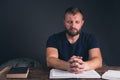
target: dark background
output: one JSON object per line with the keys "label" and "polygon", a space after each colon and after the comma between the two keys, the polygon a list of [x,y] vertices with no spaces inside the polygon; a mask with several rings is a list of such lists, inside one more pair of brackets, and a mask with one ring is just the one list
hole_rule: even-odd
{"label": "dark background", "polygon": [[7,61],[16,58],[22,57],[26,57],[34,59],[39,61],[43,66],[44,67],[46,67],[45,60],[45,50],[46,42],[49,36],[57,32],[64,30],[63,19],[65,9],[71,6],[76,6],[80,8],[83,11],[85,20],[84,29],[88,32],[95,34],[101,45],[101,50],[104,62],[108,65],[113,66],[113,65],[118,66],[120,65],[120,35],[119,37],[120,31],[120,4],[119,0],[0,0],[0,64],[2,64]]}

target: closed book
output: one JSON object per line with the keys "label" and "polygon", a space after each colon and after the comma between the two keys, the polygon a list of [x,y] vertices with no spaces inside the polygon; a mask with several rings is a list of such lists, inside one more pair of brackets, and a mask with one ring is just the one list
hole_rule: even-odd
{"label": "closed book", "polygon": [[6,78],[27,78],[29,72],[29,68],[27,67],[14,67],[16,68],[11,68],[6,75]]}

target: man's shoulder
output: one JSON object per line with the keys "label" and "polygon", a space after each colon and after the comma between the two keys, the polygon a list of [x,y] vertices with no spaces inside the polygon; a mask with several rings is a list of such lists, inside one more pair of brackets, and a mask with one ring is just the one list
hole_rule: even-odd
{"label": "man's shoulder", "polygon": [[65,39],[64,35],[65,37],[65,32],[63,30],[62,32],[56,33],[50,36],[47,41],[47,47],[50,46],[48,47],[53,47],[57,48],[57,47],[61,41]]}
{"label": "man's shoulder", "polygon": [[80,36],[81,40],[86,41],[96,40],[96,36],[92,33],[83,31],[80,33]]}

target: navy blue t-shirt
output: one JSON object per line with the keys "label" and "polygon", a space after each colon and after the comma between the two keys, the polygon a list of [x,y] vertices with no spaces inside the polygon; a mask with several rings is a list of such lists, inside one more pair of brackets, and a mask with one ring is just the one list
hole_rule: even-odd
{"label": "navy blue t-shirt", "polygon": [[70,43],[67,39],[66,35],[66,31],[64,31],[53,35],[48,38],[47,42],[46,47],[52,47],[57,49],[58,50],[59,58],[63,60],[68,61],[70,58],[71,57],[74,55],[78,56],[82,56],[84,61],[88,60],[88,55],[89,57],[88,51],[93,48],[99,48],[99,44],[95,37],[92,35],[82,31],[80,32],[80,36],[78,40],[73,44]]}

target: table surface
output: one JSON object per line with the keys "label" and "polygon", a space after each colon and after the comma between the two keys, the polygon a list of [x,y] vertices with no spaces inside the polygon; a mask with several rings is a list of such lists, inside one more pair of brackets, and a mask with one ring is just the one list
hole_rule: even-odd
{"label": "table surface", "polygon": [[[5,68],[1,71],[0,72],[0,80],[104,80],[102,79],[90,79],[92,78],[88,79],[89,78],[85,79],[80,79],[82,78],[76,79],[78,78],[74,79],[49,79],[49,71],[47,70],[43,70],[39,68],[30,68],[30,71],[28,77],[25,79],[8,79],[6,78],[6,74],[10,68],[11,67],[7,67]],[[105,71],[110,70],[120,70],[120,66],[105,66],[101,68],[96,70],[101,76]]]}

